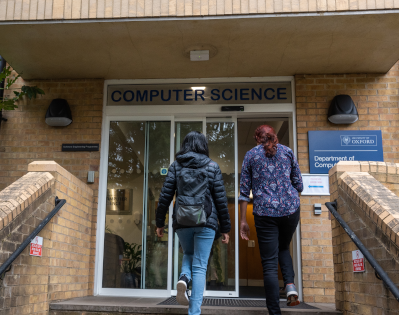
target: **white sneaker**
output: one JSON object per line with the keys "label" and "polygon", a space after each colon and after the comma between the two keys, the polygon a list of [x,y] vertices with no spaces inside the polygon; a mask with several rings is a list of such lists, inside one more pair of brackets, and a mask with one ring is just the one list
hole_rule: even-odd
{"label": "white sneaker", "polygon": [[177,284],[177,294],[176,299],[179,304],[184,306],[188,306],[189,304],[189,296],[187,286],[188,288],[188,284],[186,280],[187,278],[184,276],[182,276],[179,280]]}
{"label": "white sneaker", "polygon": [[294,284],[290,283],[292,284],[288,284],[285,289],[286,290],[287,298],[287,306],[295,306],[301,303],[300,302],[298,299],[298,293]]}

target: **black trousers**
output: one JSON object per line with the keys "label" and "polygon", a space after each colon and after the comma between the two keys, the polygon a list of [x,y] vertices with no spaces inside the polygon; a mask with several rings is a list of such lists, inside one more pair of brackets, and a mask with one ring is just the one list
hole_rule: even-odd
{"label": "black trousers", "polygon": [[283,276],[284,282],[284,286],[289,283],[294,283],[294,279],[295,275],[292,260],[289,249],[292,238],[299,221],[300,215],[300,209],[293,214],[288,216],[280,217],[255,216],[255,223],[263,269],[265,293],[266,293],[266,304],[270,315],[281,315],[281,311],[279,305],[279,293],[278,270],[279,263]]}

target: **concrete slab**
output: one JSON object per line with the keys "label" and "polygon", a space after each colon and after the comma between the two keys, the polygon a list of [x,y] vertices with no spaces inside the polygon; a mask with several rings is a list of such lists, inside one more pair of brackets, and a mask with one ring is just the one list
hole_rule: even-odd
{"label": "concrete slab", "polygon": [[[125,297],[103,296],[90,296],[88,297],[78,298],[56,302],[50,304],[50,314],[56,315],[61,312],[64,314],[78,315],[81,311],[98,312],[109,312],[131,314],[187,314],[187,307],[179,306],[162,306],[157,305],[166,299],[164,298],[143,298]],[[262,315],[267,314],[266,308],[260,307],[214,307],[204,306],[202,309],[202,314],[207,315],[217,314],[220,315]],[[306,314],[319,315],[324,315],[343,314],[335,309],[335,304],[315,303],[307,303],[318,309],[302,309],[286,308],[282,309],[284,315],[302,315]]]}
{"label": "concrete slab", "polygon": [[[69,79],[92,78],[119,79],[205,78],[283,76],[299,74],[358,73],[385,73],[398,61],[399,41],[399,13],[359,14],[350,15],[254,18],[250,17],[230,19],[215,18],[206,20],[130,21],[115,19],[111,22],[99,20],[88,23],[54,23],[45,20],[40,25],[36,22],[13,25],[0,22],[1,54],[24,79]],[[202,49],[218,52],[209,61],[199,62],[190,61],[188,51]]]}

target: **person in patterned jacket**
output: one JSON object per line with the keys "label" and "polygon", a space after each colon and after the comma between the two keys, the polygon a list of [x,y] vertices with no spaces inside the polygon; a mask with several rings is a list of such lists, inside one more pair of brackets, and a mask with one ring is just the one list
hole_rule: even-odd
{"label": "person in patterned jacket", "polygon": [[294,306],[299,304],[297,291],[294,282],[295,275],[289,247],[300,217],[300,201],[299,194],[303,189],[303,183],[298,163],[291,149],[278,143],[277,137],[273,128],[267,125],[262,125],[256,129],[254,137],[258,145],[246,153],[242,167],[240,185],[240,203],[241,215],[240,234],[243,240],[249,240],[249,227],[246,220],[247,205],[250,200],[250,193],[252,189],[253,199],[253,212],[263,269],[267,308],[270,315],[280,315],[279,297],[278,264],[280,265],[283,276],[285,289],[287,294],[287,306]]}

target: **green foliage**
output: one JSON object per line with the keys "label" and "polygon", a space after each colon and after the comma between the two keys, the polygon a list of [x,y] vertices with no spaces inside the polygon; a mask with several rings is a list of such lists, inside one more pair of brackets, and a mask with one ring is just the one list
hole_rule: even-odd
{"label": "green foliage", "polygon": [[[20,91],[13,91],[15,96],[11,98],[4,97],[3,99],[0,99],[0,110],[13,110],[18,107],[15,103],[19,100],[24,96],[27,96],[31,100],[32,98],[36,98],[38,94],[43,96],[45,92],[36,86],[29,86],[23,85]],[[0,82],[6,80],[5,83],[4,90],[8,90],[20,77],[19,73],[15,78],[10,78],[12,71],[10,66],[6,66],[0,74]]]}
{"label": "green foliage", "polygon": [[122,265],[122,269],[124,273],[135,273],[135,269],[141,261],[141,253],[142,255],[141,245],[139,245],[134,243],[128,244],[130,243],[126,242],[123,244],[125,245],[125,249],[123,255],[125,259],[130,259],[128,260],[123,261]]}
{"label": "green foliage", "polygon": [[108,225],[106,225],[105,230],[105,232],[111,234],[115,234],[114,231],[111,230]]}

